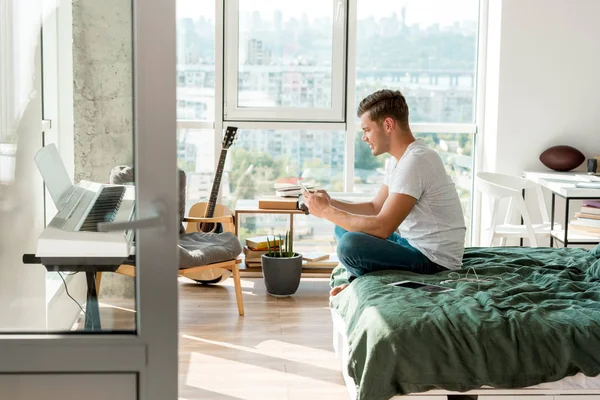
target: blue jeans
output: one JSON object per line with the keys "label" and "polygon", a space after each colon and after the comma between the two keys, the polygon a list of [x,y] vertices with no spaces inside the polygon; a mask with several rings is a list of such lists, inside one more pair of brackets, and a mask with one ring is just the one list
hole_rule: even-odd
{"label": "blue jeans", "polygon": [[382,270],[402,270],[425,274],[434,274],[448,269],[431,261],[418,250],[410,245],[407,240],[403,238],[396,232],[392,233],[386,240],[360,232],[349,232],[336,225],[335,230],[335,237],[337,241],[337,254],[340,261],[353,277],[358,277],[370,272]]}

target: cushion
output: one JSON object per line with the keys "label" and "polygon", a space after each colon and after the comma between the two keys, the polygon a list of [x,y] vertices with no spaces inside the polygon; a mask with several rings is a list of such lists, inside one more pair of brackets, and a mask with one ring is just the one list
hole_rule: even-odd
{"label": "cushion", "polygon": [[[179,204],[180,226],[180,236],[178,248],[179,252],[179,268],[182,269],[226,261],[234,259],[242,252],[242,248],[238,239],[234,234],[229,232],[219,233],[208,233],[200,232],[186,233],[182,223],[185,216],[185,206],[186,176],[184,170],[178,169],[179,175]],[[113,168],[110,173],[109,182],[112,184],[133,184],[135,176],[133,167],[124,165],[120,165]]]}
{"label": "cushion", "polygon": [[[110,184],[129,185],[134,184],[135,175],[133,167],[125,165],[120,165],[113,168],[110,173],[109,180]],[[179,178],[179,194],[178,192],[179,204],[180,228],[179,230],[180,234],[184,233],[183,220],[185,216],[186,186],[186,175],[184,171],[178,168]]]}
{"label": "cushion", "polygon": [[241,245],[237,237],[232,232],[214,233],[194,232],[180,235],[179,248],[179,265],[180,269],[200,266],[235,259],[242,251]]}

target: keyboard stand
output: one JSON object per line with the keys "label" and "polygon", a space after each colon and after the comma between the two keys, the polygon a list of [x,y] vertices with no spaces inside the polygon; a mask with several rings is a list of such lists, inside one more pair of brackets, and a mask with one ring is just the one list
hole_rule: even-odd
{"label": "keyboard stand", "polygon": [[135,256],[130,256],[127,260],[120,259],[120,262],[114,259],[90,258],[83,259],[80,257],[53,259],[38,258],[34,254],[23,254],[23,264],[43,264],[48,272],[86,272],[87,290],[84,327],[86,331],[101,331],[101,323],[99,310],[98,297],[96,286],[96,272],[115,272],[121,264],[130,264],[135,265]]}
{"label": "keyboard stand", "polygon": [[87,289],[87,293],[85,315],[85,319],[84,330],[101,330],[101,323],[99,311],[98,296],[96,289],[96,272],[86,271]]}

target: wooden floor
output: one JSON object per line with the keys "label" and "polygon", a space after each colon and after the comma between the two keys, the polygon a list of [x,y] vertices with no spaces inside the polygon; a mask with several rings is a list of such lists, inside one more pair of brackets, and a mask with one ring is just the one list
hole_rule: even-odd
{"label": "wooden floor", "polygon": [[[332,347],[332,323],[328,306],[328,278],[303,278],[296,295],[285,298],[277,298],[267,295],[261,278],[242,278],[245,316],[238,317],[232,280],[228,279],[225,283],[213,286],[201,286],[181,278],[180,285],[179,400],[347,400],[349,396],[341,375],[340,368]],[[131,303],[100,298],[103,328],[132,328],[134,314],[131,310]]]}

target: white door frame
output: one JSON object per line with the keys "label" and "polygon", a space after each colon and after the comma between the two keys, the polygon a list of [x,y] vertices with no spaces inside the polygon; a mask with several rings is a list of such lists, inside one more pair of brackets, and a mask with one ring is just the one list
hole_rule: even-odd
{"label": "white door frame", "polygon": [[125,372],[138,374],[139,399],[173,399],[177,398],[178,372],[178,309],[177,274],[178,256],[177,252],[178,226],[177,210],[176,113],[175,0],[133,0],[134,52],[134,127],[137,204],[138,220],[160,211],[165,223],[161,228],[142,229],[137,232],[136,317],[137,332],[130,335],[112,335],[108,333],[63,335],[51,334],[0,334],[0,374],[37,373],[80,373]]}

